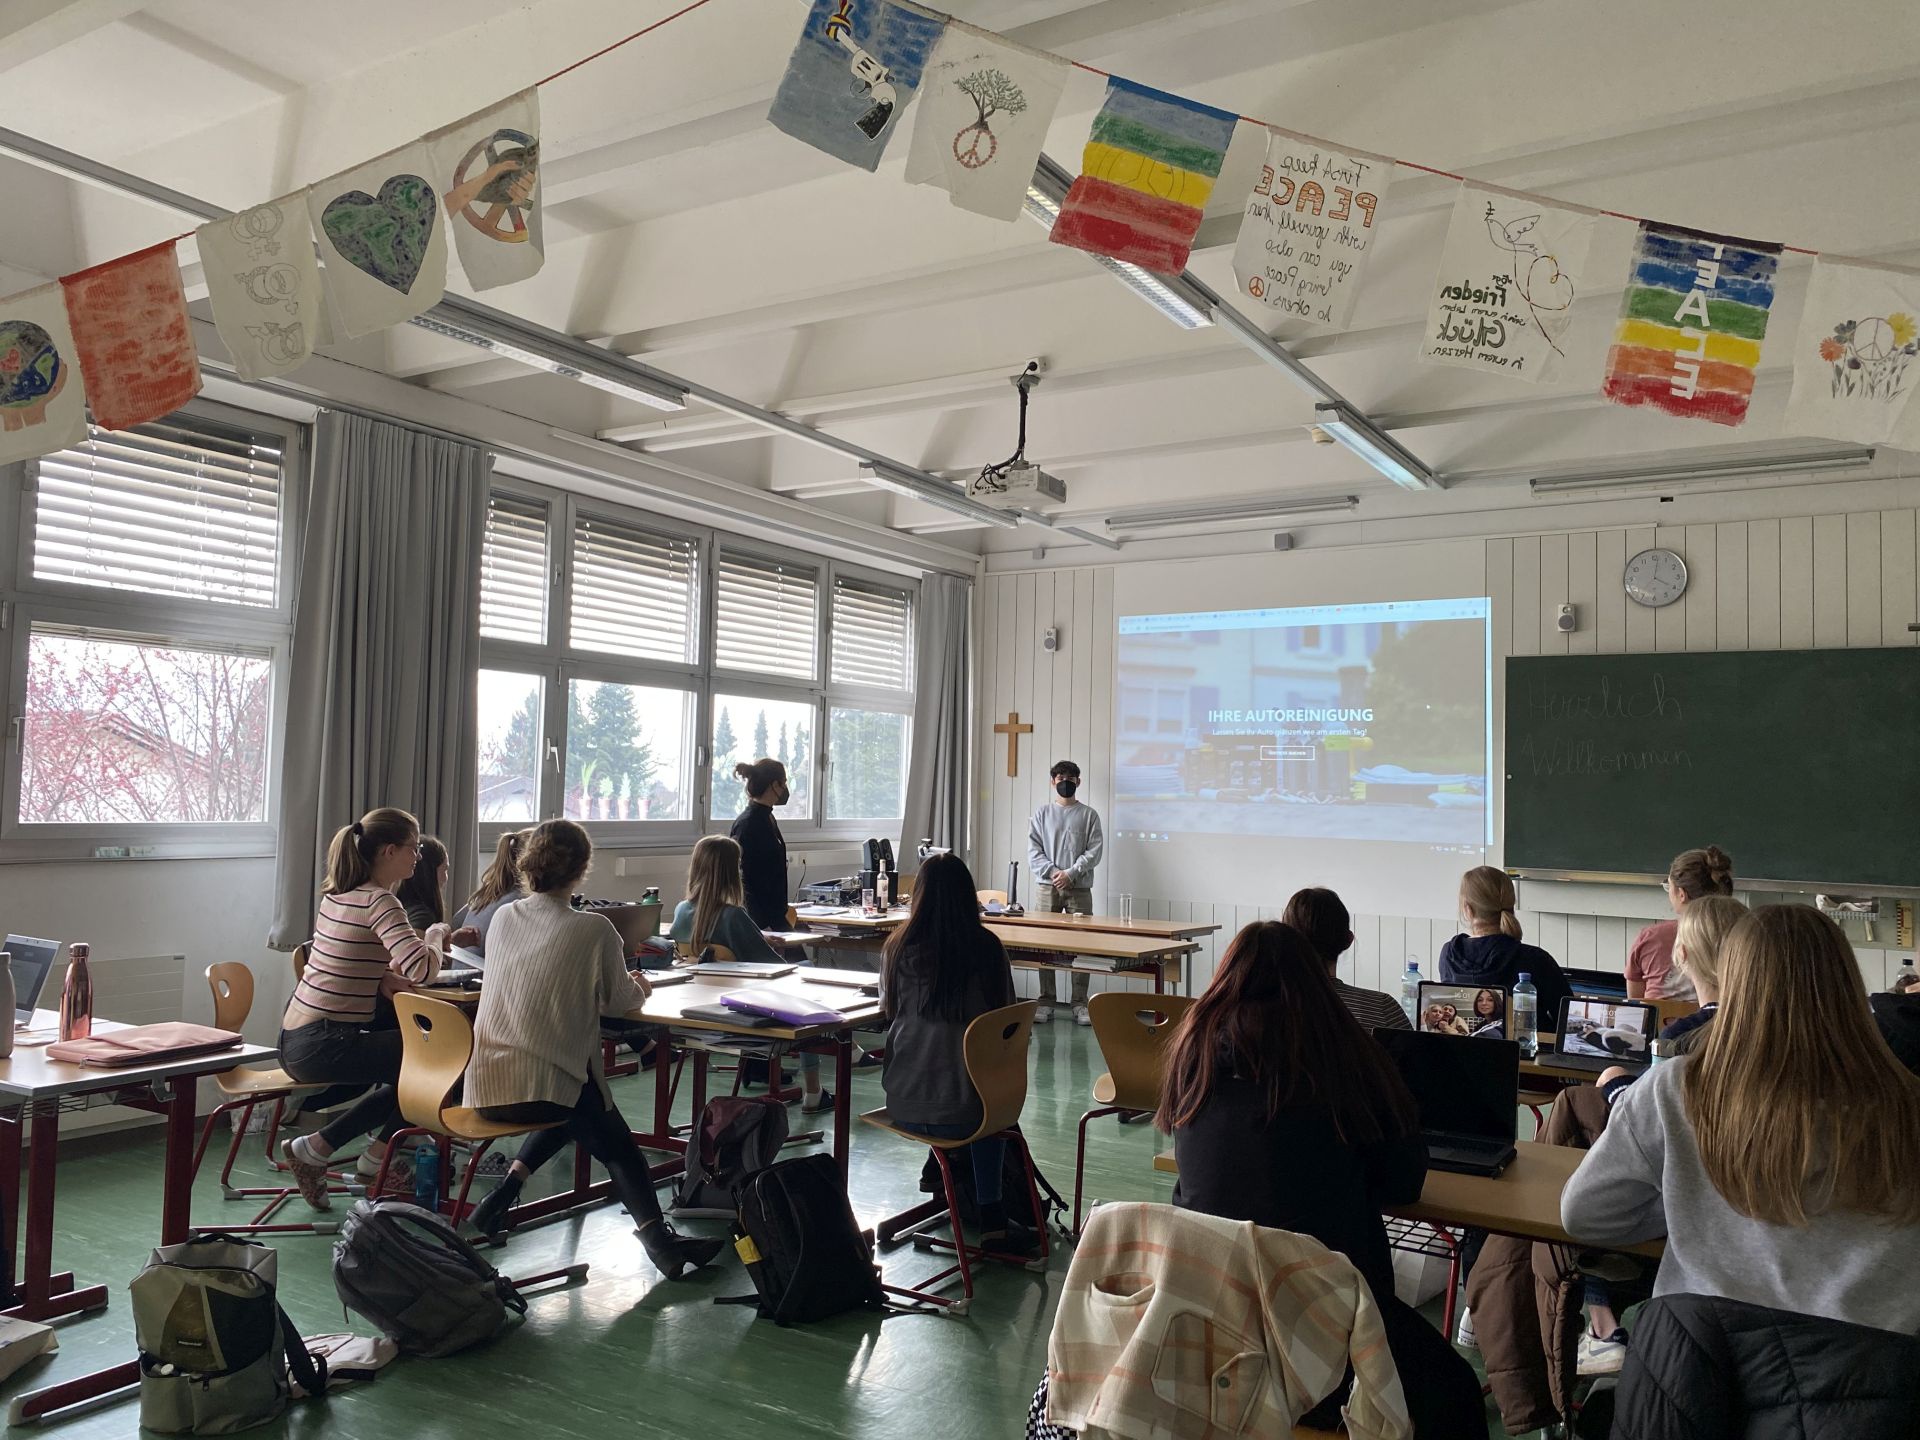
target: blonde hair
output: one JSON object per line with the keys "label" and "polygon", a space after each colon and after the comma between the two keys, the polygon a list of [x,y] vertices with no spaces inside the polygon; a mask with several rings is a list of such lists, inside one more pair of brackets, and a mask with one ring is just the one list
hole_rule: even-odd
{"label": "blonde hair", "polygon": [[1707,895],[1689,903],[1680,911],[1675,945],[1683,952],[1682,969],[1698,984],[1720,990],[1720,953],[1728,936],[1737,924],[1750,913],[1744,904],[1727,896]]}
{"label": "blonde hair", "polygon": [[1670,867],[1668,882],[1689,901],[1709,895],[1730,896],[1733,890],[1733,861],[1717,844],[1701,848],[1690,849],[1677,856]]}
{"label": "blonde hair", "polygon": [[691,944],[698,949],[709,943],[714,926],[725,907],[744,905],[744,892],[741,862],[742,852],[738,843],[727,836],[706,836],[696,843],[690,860],[685,898],[695,906]]}
{"label": "blonde hair", "polygon": [[1702,1047],[1687,1058],[1681,1083],[1705,1173],[1727,1204],[1745,1216],[1768,1223],[1805,1227],[1811,1217],[1830,1211],[1854,1212],[1901,1225],[1920,1224],[1920,1082],[1898,1062],[1875,1027],[1853,951],[1838,925],[1809,906],[1775,905],[1757,909],[1735,925],[1719,955],[1726,997]]}
{"label": "blonde hair", "polygon": [[1523,930],[1516,913],[1517,893],[1512,877],[1502,870],[1487,865],[1467,870],[1462,879],[1459,901],[1476,922],[1497,923],[1501,933],[1517,940],[1523,938]]}
{"label": "blonde hair", "polygon": [[530,831],[504,833],[498,842],[495,857],[466,903],[469,912],[477,912],[505,896],[521,890],[521,877],[518,862],[519,851]]}
{"label": "blonde hair", "polygon": [[584,828],[571,820],[555,819],[543,822],[531,830],[519,850],[518,862],[523,886],[529,894],[542,894],[570,888],[586,875],[591,863],[592,843]]}
{"label": "blonde hair", "polygon": [[355,822],[336,831],[329,846],[326,871],[321,890],[322,895],[347,893],[368,883],[372,874],[372,861],[381,849],[391,845],[408,846],[420,835],[419,823],[411,813],[393,807],[381,807],[370,811]]}

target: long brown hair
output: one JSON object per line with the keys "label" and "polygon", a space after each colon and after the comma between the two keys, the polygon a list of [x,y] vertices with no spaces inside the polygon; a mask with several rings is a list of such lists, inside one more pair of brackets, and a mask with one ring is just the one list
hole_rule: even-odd
{"label": "long brown hair", "polygon": [[1387,1054],[1353,1017],[1336,991],[1321,955],[1301,932],[1280,922],[1255,922],[1235,935],[1207,989],[1187,1012],[1169,1043],[1157,1126],[1167,1133],[1194,1122],[1222,1079],[1233,1075],[1264,1090],[1268,1120],[1293,1104],[1324,1104],[1343,1143],[1364,1144],[1414,1132],[1418,1118],[1413,1098]]}
{"label": "long brown hair", "polygon": [[725,907],[745,904],[740,845],[728,836],[706,836],[697,842],[691,855],[686,886],[686,897],[695,907],[691,942],[697,949],[709,943],[714,926]]}
{"label": "long brown hair", "polygon": [[371,877],[373,859],[385,846],[410,846],[419,834],[419,823],[409,812],[393,807],[380,807],[368,812],[357,821],[336,831],[329,846],[326,874],[321,889],[323,895],[345,893],[367,884]]}
{"label": "long brown hair", "polygon": [[530,831],[504,833],[499,840],[494,858],[467,902],[468,912],[478,912],[506,895],[518,893],[522,887],[518,859],[519,851]]}
{"label": "long brown hair", "polygon": [[1707,895],[1731,896],[1733,889],[1733,861],[1717,844],[1683,851],[1671,864],[1668,877],[1669,883],[1689,901]]}
{"label": "long brown hair", "polygon": [[449,862],[445,845],[435,836],[422,836],[420,850],[413,873],[396,887],[395,896],[406,910],[423,908],[431,912],[433,923],[445,923],[448,919],[444,892],[438,871]]}
{"label": "long brown hair", "polygon": [[1837,924],[1809,906],[1777,905],[1760,907],[1736,925],[1720,953],[1724,999],[1702,1047],[1687,1058],[1681,1083],[1704,1170],[1717,1191],[1737,1212],[1765,1223],[1800,1226],[1827,1210],[1862,1213],[1902,1225],[1920,1224],[1920,1082],[1897,1061],[1871,1019],[1865,987],[1849,943]]}
{"label": "long brown hair", "polygon": [[931,856],[922,863],[914,882],[909,919],[887,938],[881,964],[881,989],[892,1013],[899,1014],[901,988],[898,982],[903,966],[923,982],[922,1013],[928,1017],[958,1022],[968,1020],[967,1001],[982,988],[974,984],[975,977],[989,978],[995,970],[1006,975],[1008,963],[1002,943],[982,924],[974,878],[963,860],[951,853]]}
{"label": "long brown hair", "polygon": [[1502,870],[1489,866],[1481,866],[1468,870],[1462,877],[1460,899],[1462,906],[1478,923],[1498,923],[1500,933],[1517,940],[1523,938],[1523,930],[1516,913],[1517,893],[1512,877]]}

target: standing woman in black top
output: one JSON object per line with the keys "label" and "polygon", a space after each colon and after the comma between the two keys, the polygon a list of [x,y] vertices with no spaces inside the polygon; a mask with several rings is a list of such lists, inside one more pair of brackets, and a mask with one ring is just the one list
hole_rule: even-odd
{"label": "standing woman in black top", "polygon": [[1388,1055],[1349,1012],[1311,941],[1283,922],[1259,922],[1245,928],[1232,940],[1209,986],[1183,1018],[1169,1044],[1157,1125],[1173,1137],[1180,1176],[1172,1198],[1175,1206],[1311,1236],[1351,1260],[1372,1291],[1407,1398],[1416,1440],[1485,1440],[1486,1410],[1472,1368],[1437,1330],[1394,1296],[1391,1258],[1381,1208],[1419,1198],[1428,1164],[1415,1102]]}
{"label": "standing woman in black top", "polygon": [[785,765],[771,757],[749,762],[739,762],[733,772],[745,782],[748,804],[732,824],[729,834],[741,846],[745,909],[762,931],[787,929],[788,892],[786,846],[773,809],[787,803],[791,796]]}

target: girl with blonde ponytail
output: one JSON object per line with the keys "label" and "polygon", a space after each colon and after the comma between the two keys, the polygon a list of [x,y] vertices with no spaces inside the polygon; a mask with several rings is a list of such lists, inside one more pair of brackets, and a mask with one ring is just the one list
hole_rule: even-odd
{"label": "girl with blonde ponytail", "polygon": [[1517,914],[1517,892],[1512,878],[1504,870],[1482,865],[1464,873],[1459,898],[1461,920],[1466,929],[1446,942],[1439,955],[1440,980],[1449,984],[1504,987],[1510,991],[1522,974],[1528,975],[1538,994],[1538,1028],[1549,1031],[1557,1024],[1561,1001],[1571,995],[1571,987],[1554,958],[1541,948],[1523,943],[1523,928]]}
{"label": "girl with blonde ponytail", "polygon": [[471,930],[475,937],[471,945],[484,956],[489,929],[496,915],[508,905],[519,899],[523,893],[520,855],[527,838],[532,831],[505,832],[500,838],[494,859],[456,919],[460,925]]}

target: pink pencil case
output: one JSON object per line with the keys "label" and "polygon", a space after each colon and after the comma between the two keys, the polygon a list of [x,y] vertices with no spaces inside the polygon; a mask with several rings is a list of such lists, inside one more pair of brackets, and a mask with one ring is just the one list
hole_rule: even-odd
{"label": "pink pencil case", "polygon": [[760,987],[727,993],[721,997],[719,1004],[743,1013],[768,1016],[790,1026],[805,1026],[836,1023],[844,1018],[837,1011],[819,1008],[807,998],[769,987]]}

